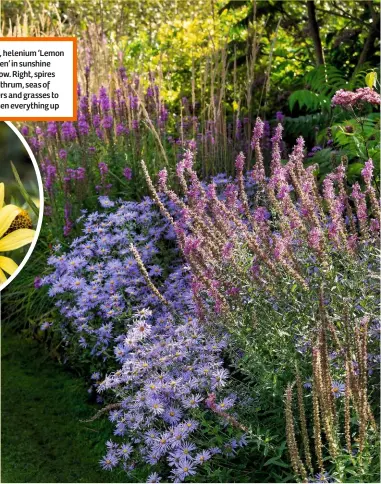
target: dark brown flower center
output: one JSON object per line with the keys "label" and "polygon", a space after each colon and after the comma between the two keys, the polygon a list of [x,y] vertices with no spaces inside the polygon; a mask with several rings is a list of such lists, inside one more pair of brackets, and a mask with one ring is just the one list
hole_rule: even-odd
{"label": "dark brown flower center", "polygon": [[19,229],[32,229],[33,227],[32,221],[27,211],[23,210],[21,210],[21,211],[15,218],[12,222],[8,229],[4,234],[3,237]]}

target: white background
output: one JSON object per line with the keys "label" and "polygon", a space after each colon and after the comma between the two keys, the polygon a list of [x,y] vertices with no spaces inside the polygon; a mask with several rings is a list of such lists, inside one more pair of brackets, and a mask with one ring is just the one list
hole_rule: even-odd
{"label": "white background", "polygon": [[[20,92],[24,93],[39,92],[58,93],[59,97],[55,99],[33,99],[25,100],[22,98],[15,98],[9,99],[0,98],[0,117],[7,119],[14,117],[19,117],[26,120],[31,117],[40,117],[48,119],[59,117],[73,117],[73,95],[77,95],[73,91],[73,41],[16,41],[9,40],[0,42],[0,62],[9,61],[12,59],[18,62],[33,61],[37,60],[51,63],[50,67],[11,67],[11,62],[9,62],[9,67],[0,67],[0,81],[4,81],[8,83],[23,83],[24,87],[26,82],[43,83],[50,81],[49,89],[37,88],[22,89],[18,88],[0,88],[0,93],[5,92]],[[60,104],[59,110],[53,110],[50,106],[48,111],[41,109],[10,109],[2,109],[1,104],[23,104],[32,102],[46,104]],[[31,71],[33,77],[35,72],[55,72],[55,77],[46,77],[38,79],[34,77],[21,79],[12,76],[12,71]],[[3,50],[8,51],[14,50],[23,51],[36,51],[38,56],[16,56],[12,57],[3,55]],[[64,51],[64,56],[60,57],[40,56],[38,50],[45,51]],[[9,72],[12,77],[1,77],[2,72]]]}

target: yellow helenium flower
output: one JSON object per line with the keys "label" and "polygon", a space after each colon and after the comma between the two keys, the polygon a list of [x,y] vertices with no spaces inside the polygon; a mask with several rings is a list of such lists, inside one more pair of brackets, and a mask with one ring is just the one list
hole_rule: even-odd
{"label": "yellow helenium flower", "polygon": [[[19,207],[11,204],[4,206],[4,183],[0,183],[0,253],[14,250],[31,243],[33,239],[36,231],[31,229],[32,225],[31,220],[27,212]],[[19,266],[9,257],[0,256],[0,284],[4,283],[6,279],[5,273],[12,275]]]}

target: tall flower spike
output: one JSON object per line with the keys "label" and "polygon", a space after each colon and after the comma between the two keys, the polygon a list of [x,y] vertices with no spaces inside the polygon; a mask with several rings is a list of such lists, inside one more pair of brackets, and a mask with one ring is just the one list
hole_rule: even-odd
{"label": "tall flower spike", "polygon": [[303,137],[301,136],[297,138],[296,143],[290,156],[290,161],[296,166],[298,174],[301,175],[304,171],[303,160],[304,162],[304,147],[305,143]]}
{"label": "tall flower spike", "polygon": [[368,218],[366,200],[365,196],[362,192],[360,186],[357,181],[352,188],[352,198],[354,202],[356,209],[356,213],[359,225],[361,235],[366,239],[368,236]]}
{"label": "tall flower spike", "polygon": [[251,143],[251,147],[255,152],[255,164],[252,173],[252,178],[258,183],[262,183],[265,179],[265,172],[264,167],[263,156],[260,145],[260,141],[263,135],[264,129],[264,124],[259,117],[257,119],[253,131],[253,135]]}
{"label": "tall flower spike", "polygon": [[239,194],[245,210],[246,215],[249,219],[250,221],[251,217],[250,210],[244,184],[243,171],[245,159],[243,152],[240,152],[236,159],[235,165],[237,172],[238,185],[239,189]]}
{"label": "tall flower spike", "polygon": [[320,470],[322,472],[324,472],[323,457],[322,450],[321,427],[321,418],[320,414],[319,401],[320,385],[318,371],[319,373],[318,364],[318,351],[315,347],[312,351],[313,360],[313,378],[312,389],[313,411],[313,418],[314,424],[313,428],[314,434],[315,452]]}
{"label": "tall flower spike", "polygon": [[272,155],[271,162],[270,166],[272,175],[279,169],[281,168],[281,155],[280,144],[282,140],[282,138],[283,126],[279,123],[275,129],[275,131],[274,135],[271,140],[272,142]]}
{"label": "tall flower spike", "polygon": [[359,420],[359,451],[362,452],[365,445],[367,423],[369,419],[368,414],[367,382],[368,369],[367,364],[367,340],[368,336],[367,333],[369,317],[365,316],[361,321],[359,326],[355,329],[357,333],[356,338],[358,347],[357,349],[359,368],[359,397],[360,401]]}
{"label": "tall flower spike", "polygon": [[307,479],[307,473],[299,454],[296,441],[294,423],[293,413],[292,408],[292,385],[288,384],[285,394],[285,406],[286,428],[286,434],[287,444],[291,462],[292,467],[296,475],[300,475],[305,482]]}
{"label": "tall flower spike", "polygon": [[165,168],[158,172],[158,182],[159,190],[161,191],[165,191],[168,178],[168,174],[166,169]]}
{"label": "tall flower spike", "polygon": [[297,371],[296,380],[297,391],[299,412],[300,426],[301,426],[303,445],[304,449],[304,453],[307,465],[311,473],[313,472],[311,456],[308,436],[306,419],[305,408],[303,400],[303,390],[300,376],[299,371]]}
{"label": "tall flower spike", "polygon": [[[141,164],[146,181],[150,192],[152,196],[157,204],[162,215],[174,226],[174,220],[165,207],[161,201],[159,197],[153,184],[144,161],[141,159]],[[162,174],[161,179],[166,181],[166,171],[162,170]],[[162,183],[162,187],[165,188],[165,183]]]}
{"label": "tall flower spike", "polygon": [[144,278],[145,279],[148,286],[152,291],[159,299],[161,302],[168,306],[169,304],[162,294],[161,294],[153,283],[146,269],[138,251],[135,246],[131,243],[130,246],[130,250],[132,253]]}
{"label": "tall flower spike", "polygon": [[321,355],[320,351],[314,347],[313,353],[314,363],[314,388],[318,391],[319,405],[321,409],[321,413],[325,436],[326,436],[330,453],[334,459],[337,455],[337,450],[336,433],[334,427],[332,415],[332,408],[330,403],[331,397],[331,387],[327,388],[326,380],[323,380],[324,374],[322,366]]}
{"label": "tall flower spike", "polygon": [[366,186],[366,191],[368,195],[370,200],[373,213],[377,220],[379,221],[381,216],[380,209],[380,204],[377,198],[375,189],[372,185],[373,171],[374,168],[372,159],[369,159],[365,164],[365,166],[361,173],[365,182]]}
{"label": "tall flower spike", "polygon": [[352,456],[351,433],[351,421],[350,406],[351,396],[350,385],[351,381],[350,374],[350,363],[348,362],[348,358],[346,358],[346,375],[345,386],[344,409],[344,419],[345,437],[348,454]]}

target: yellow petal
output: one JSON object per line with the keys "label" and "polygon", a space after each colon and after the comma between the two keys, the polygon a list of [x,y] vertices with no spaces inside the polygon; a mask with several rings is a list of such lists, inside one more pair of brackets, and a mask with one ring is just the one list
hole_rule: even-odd
{"label": "yellow petal", "polygon": [[0,210],[3,206],[4,202],[4,183],[0,183]]}
{"label": "yellow petal", "polygon": [[21,211],[22,210],[18,207],[14,205],[6,205],[6,206],[0,209],[0,237],[7,231],[13,221],[16,217]]}
{"label": "yellow petal", "polygon": [[32,197],[32,200],[38,209],[40,206],[40,199],[38,198]]}
{"label": "yellow petal", "polygon": [[0,284],[4,284],[2,283],[6,282],[7,279],[4,273],[0,267]]}
{"label": "yellow petal", "polygon": [[35,234],[35,231],[31,229],[19,229],[7,235],[0,240],[0,252],[8,251],[10,250],[14,250],[28,244],[32,242]]}
{"label": "yellow petal", "polygon": [[0,256],[0,269],[4,270],[7,274],[11,275],[17,270],[18,266],[12,259],[8,257]]}

